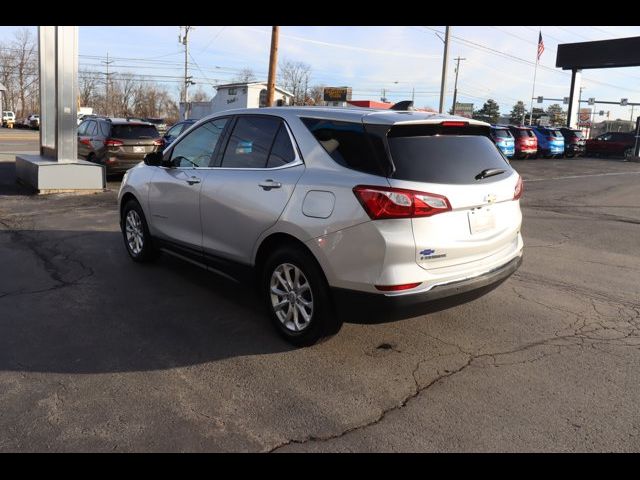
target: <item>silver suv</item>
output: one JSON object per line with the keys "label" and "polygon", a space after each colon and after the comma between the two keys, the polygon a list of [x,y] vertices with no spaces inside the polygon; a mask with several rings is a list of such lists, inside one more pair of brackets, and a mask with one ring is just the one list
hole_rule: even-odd
{"label": "silver suv", "polygon": [[523,246],[519,200],[523,190],[522,180],[490,139],[490,124],[468,119],[413,111],[384,111],[360,109],[294,107],[232,110],[209,116],[182,133],[164,152],[152,153],[125,174],[119,194],[121,226],[127,251],[134,261],[151,261],[161,250],[237,280],[248,275],[256,280],[276,329],[294,345],[308,345],[339,331],[346,307],[362,316],[368,312],[395,311],[409,305],[414,313],[428,311],[434,300],[488,291],[510,276],[521,263]]}

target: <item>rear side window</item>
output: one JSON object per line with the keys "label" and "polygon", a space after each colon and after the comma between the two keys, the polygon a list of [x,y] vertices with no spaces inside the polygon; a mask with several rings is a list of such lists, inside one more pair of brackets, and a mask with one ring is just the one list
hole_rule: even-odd
{"label": "rear side window", "polygon": [[106,137],[108,137],[110,132],[110,124],[107,122],[100,121],[102,122],[98,122],[101,134]]}
{"label": "rear side window", "polygon": [[[367,133],[362,123],[348,122],[321,119],[303,118],[301,120],[335,162],[345,167],[356,170],[377,175],[381,175],[381,168],[375,159],[377,158]],[[381,144],[380,148],[385,149]]]}
{"label": "rear side window", "polygon": [[112,126],[112,137],[120,139],[145,139],[156,138],[160,136],[155,126],[140,124],[117,124]]}
{"label": "rear side window", "polygon": [[[395,134],[392,129],[388,138],[391,155],[396,170],[392,177],[396,179],[432,183],[457,184],[466,184],[487,183],[503,179],[512,172],[510,165],[492,141],[486,135],[446,135],[402,136],[402,131]],[[493,176],[478,180],[475,177],[484,170],[494,168],[505,170],[503,174]]]}
{"label": "rear side window", "polygon": [[85,135],[90,136],[95,135],[97,132],[97,125],[95,121],[89,121],[87,126],[86,128]]}
{"label": "rear side window", "polygon": [[280,127],[273,144],[267,163],[267,168],[272,168],[284,165],[291,162],[295,159],[295,153],[285,126],[281,123]]}
{"label": "rear side window", "polygon": [[265,168],[271,149],[273,143],[280,126],[281,122],[278,118],[263,116],[239,116],[232,133],[231,134],[223,157],[221,166],[224,168]]}

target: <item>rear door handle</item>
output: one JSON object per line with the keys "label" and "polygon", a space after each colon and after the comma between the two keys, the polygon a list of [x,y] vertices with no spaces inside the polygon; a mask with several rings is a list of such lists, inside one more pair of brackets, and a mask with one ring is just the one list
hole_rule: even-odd
{"label": "rear door handle", "polygon": [[281,182],[276,182],[270,179],[268,179],[258,184],[260,187],[267,191],[272,190],[270,189],[281,188],[282,186]]}
{"label": "rear door handle", "polygon": [[201,182],[201,179],[194,176],[193,176],[186,180],[186,182],[190,185],[197,184]]}

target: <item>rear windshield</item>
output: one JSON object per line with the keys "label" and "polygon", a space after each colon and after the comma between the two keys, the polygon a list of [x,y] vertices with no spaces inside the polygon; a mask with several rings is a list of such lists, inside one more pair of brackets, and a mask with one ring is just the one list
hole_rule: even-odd
{"label": "rear windshield", "polygon": [[[397,179],[432,183],[465,184],[486,183],[501,180],[511,174],[512,170],[509,164],[492,141],[484,135],[440,135],[418,136],[393,136],[389,135],[388,141],[394,165],[396,169],[392,177]],[[478,180],[476,176],[485,170],[494,168],[503,169],[504,173]]]}
{"label": "rear windshield", "polygon": [[496,129],[492,131],[492,133],[495,137],[506,138],[512,138],[512,136],[509,130],[503,129]]}
{"label": "rear windshield", "polygon": [[569,130],[571,131],[566,131],[567,136],[571,137],[575,137],[581,139],[585,137],[581,131],[577,131]]}
{"label": "rear windshield", "polygon": [[138,124],[124,124],[120,125],[112,125],[112,129],[111,136],[120,139],[143,139],[156,138],[160,136],[155,126]]}
{"label": "rear windshield", "polygon": [[534,137],[534,133],[531,130],[527,129],[517,129],[516,132],[516,136],[521,137]]}

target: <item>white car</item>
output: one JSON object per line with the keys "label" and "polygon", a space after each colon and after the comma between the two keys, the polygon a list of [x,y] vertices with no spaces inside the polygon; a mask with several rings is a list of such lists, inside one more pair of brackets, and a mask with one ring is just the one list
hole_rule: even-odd
{"label": "white car", "polygon": [[230,110],[199,120],[163,151],[147,155],[144,162],[126,172],[118,195],[124,244],[133,261],[149,261],[161,250],[218,273],[237,278],[254,278],[275,326],[286,339],[296,345],[308,345],[339,330],[346,304],[360,318],[390,310],[396,314],[411,306],[411,314],[428,312],[436,299],[468,300],[500,284],[519,267],[523,252],[519,198],[524,190],[521,178],[490,139],[490,124],[465,118],[411,111],[379,111],[366,109],[295,107]]}

